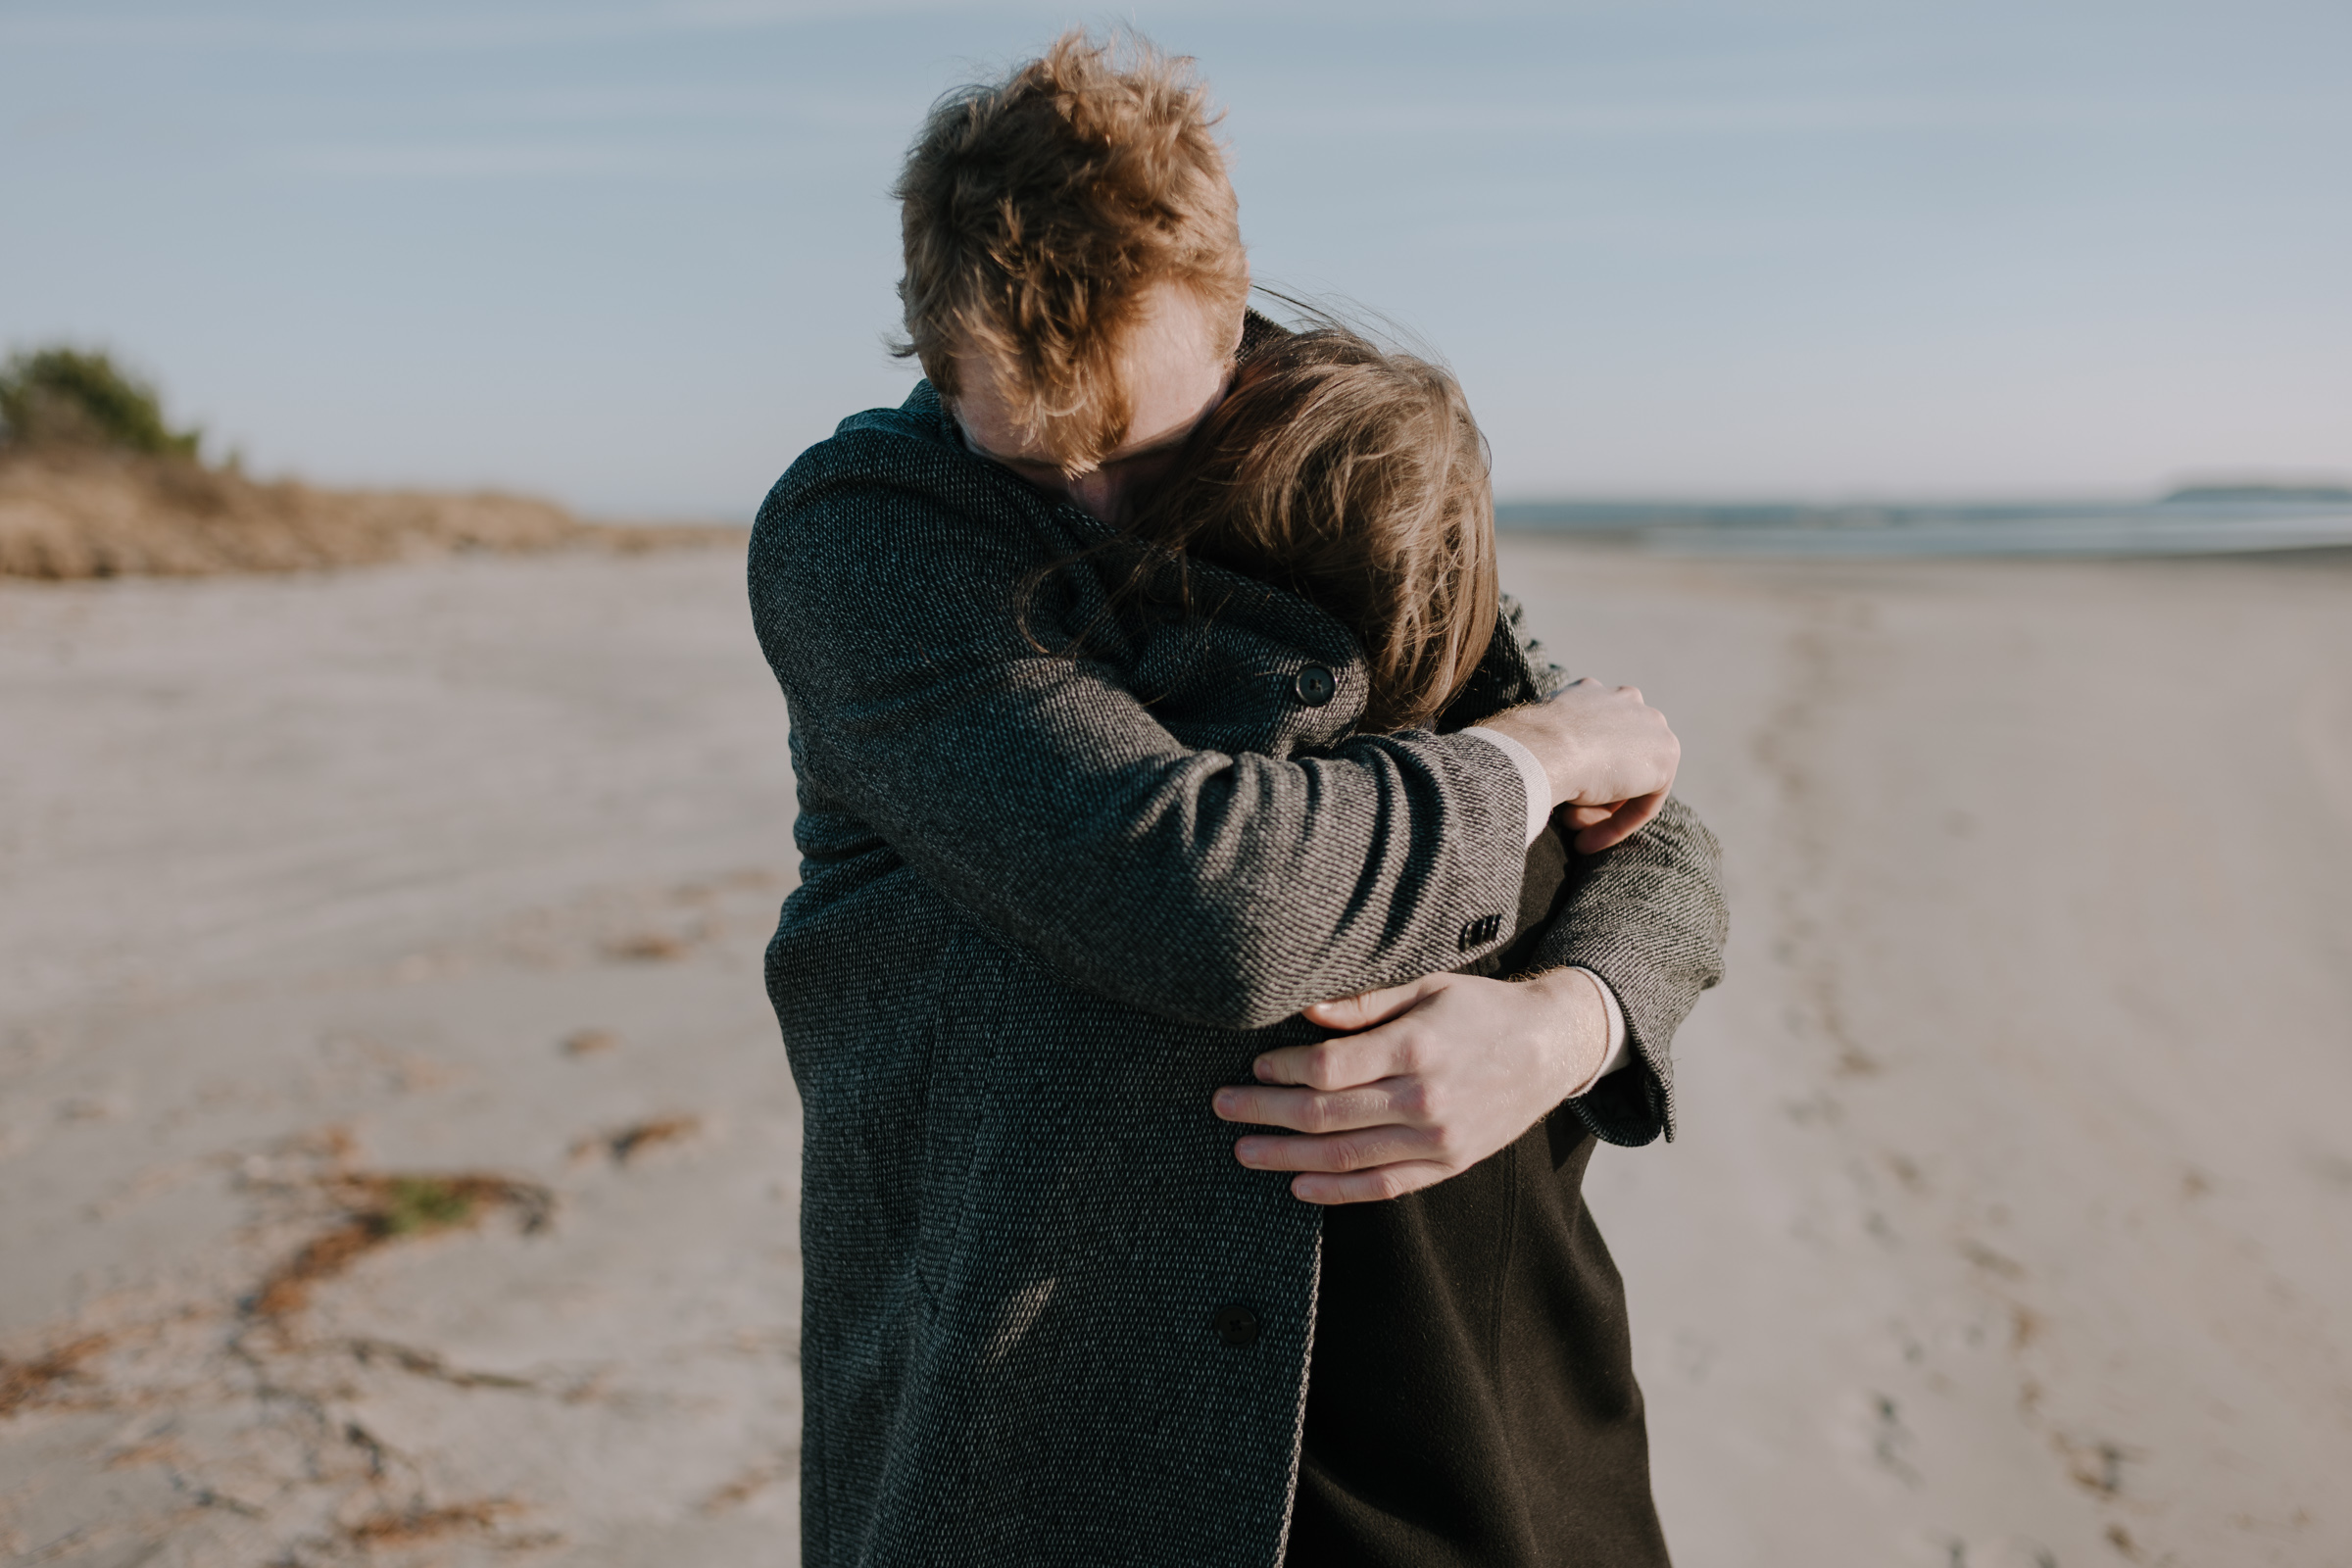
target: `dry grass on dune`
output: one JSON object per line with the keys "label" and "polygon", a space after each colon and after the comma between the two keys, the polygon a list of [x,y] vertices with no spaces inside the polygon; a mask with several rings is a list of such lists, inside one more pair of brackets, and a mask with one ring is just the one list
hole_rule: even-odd
{"label": "dry grass on dune", "polygon": [[548,502],[503,494],[326,490],[288,480],[265,483],[178,457],[86,452],[18,452],[0,458],[0,575],[58,580],[129,575],[191,575],[300,570],[422,559],[462,552],[522,553],[570,548],[639,551],[741,539],[741,529],[696,526],[627,526],[585,522]]}

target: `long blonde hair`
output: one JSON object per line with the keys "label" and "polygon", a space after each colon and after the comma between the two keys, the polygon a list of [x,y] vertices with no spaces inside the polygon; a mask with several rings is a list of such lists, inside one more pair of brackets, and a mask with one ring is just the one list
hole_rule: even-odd
{"label": "long blonde hair", "polygon": [[1325,326],[1277,338],[1246,358],[1231,393],[1191,437],[1180,471],[1147,500],[1125,531],[1149,547],[1221,564],[1300,594],[1347,623],[1367,653],[1371,690],[1360,728],[1381,731],[1430,726],[1475,672],[1495,629],[1498,599],[1491,484],[1486,445],[1457,381],[1439,365],[1386,350],[1344,328]]}

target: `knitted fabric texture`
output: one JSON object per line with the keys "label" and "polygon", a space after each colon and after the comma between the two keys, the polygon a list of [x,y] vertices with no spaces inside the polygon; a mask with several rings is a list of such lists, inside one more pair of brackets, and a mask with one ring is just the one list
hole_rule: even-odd
{"label": "knitted fabric texture", "polygon": [[[803,1561],[810,1568],[960,1564],[1273,1564],[1280,1559],[1295,1475],[1317,1280],[1318,1210],[1290,1197],[1284,1174],[1243,1169],[1209,1101],[1267,1048],[1318,1038],[1296,1014],[1307,1003],[1462,966],[1510,937],[1523,865],[1523,787],[1497,748],[1453,733],[1354,734],[1367,690],[1361,655],[1341,623],[1295,596],[1212,567],[1198,567],[1189,614],[1149,593],[1111,604],[1102,524],[963,451],[927,382],[902,408],[858,414],[794,464],[761,508],[748,564],[755,626],[789,705],[803,871],[767,954],[767,981],[805,1106]],[[1580,862],[1573,896],[1544,937],[1544,961],[1587,964],[1618,990],[1642,1065],[1571,1108],[1612,1142],[1642,1142],[1668,1128],[1671,1033],[1715,972],[1723,926],[1713,839],[1678,805],[1625,846]],[[1543,693],[1560,678],[1521,640],[1513,611],[1479,675],[1440,727],[1447,731]]]}

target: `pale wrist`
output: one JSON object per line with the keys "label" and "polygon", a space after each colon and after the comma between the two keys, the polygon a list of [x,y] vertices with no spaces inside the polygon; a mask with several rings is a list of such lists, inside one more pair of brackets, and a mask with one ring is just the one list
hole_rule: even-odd
{"label": "pale wrist", "polygon": [[1459,731],[1461,735],[1479,739],[1500,750],[1511,762],[1521,781],[1525,808],[1525,843],[1532,846],[1547,826],[1555,804],[1552,784],[1540,759],[1520,741],[1498,730],[1483,725],[1474,725]]}
{"label": "pale wrist", "polygon": [[1510,710],[1482,721],[1478,727],[1517,744],[1536,764],[1544,786],[1546,811],[1575,799],[1577,792],[1567,781],[1569,769],[1563,753],[1562,738],[1550,727],[1529,721],[1532,707]]}
{"label": "pale wrist", "polygon": [[1610,1022],[1606,1004],[1596,979],[1581,969],[1564,968],[1533,976],[1517,983],[1533,988],[1553,1023],[1547,1078],[1556,1103],[1584,1091],[1599,1074],[1609,1054]]}

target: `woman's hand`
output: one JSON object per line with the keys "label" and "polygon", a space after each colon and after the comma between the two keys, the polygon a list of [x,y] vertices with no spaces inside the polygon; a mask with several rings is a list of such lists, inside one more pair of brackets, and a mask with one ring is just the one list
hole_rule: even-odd
{"label": "woman's hand", "polygon": [[1629,837],[1655,816],[1671,788],[1679,764],[1680,744],[1661,712],[1645,704],[1638,687],[1608,687],[1582,677],[1544,703],[1529,705],[1481,721],[1483,726],[1513,737],[1536,755],[1551,784],[1554,807],[1570,806],[1575,846],[1581,853],[1593,854]]}
{"label": "woman's hand", "polygon": [[1595,981],[1577,971],[1565,970],[1511,983],[1443,972],[1406,985],[1309,1006],[1306,1019],[1341,1034],[1320,1044],[1270,1051],[1255,1061],[1256,1086],[1223,1088],[1214,1098],[1215,1114],[1230,1121],[1291,1129],[1301,1136],[1254,1134],[1237,1140],[1235,1156],[1248,1167],[1301,1172],[1291,1183],[1294,1196],[1312,1203],[1338,1203],[1392,1199],[1452,1176],[1506,1146],[1558,1103],[1586,1087],[1605,1059],[1609,1023]]}

